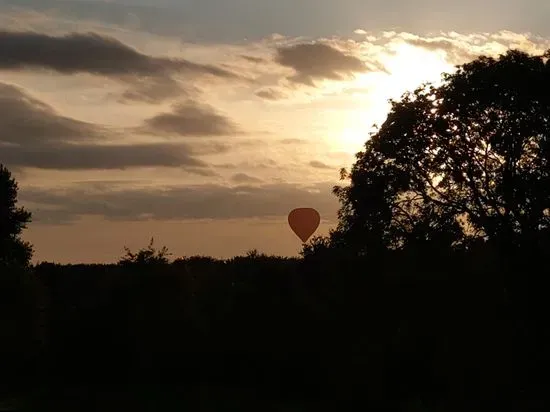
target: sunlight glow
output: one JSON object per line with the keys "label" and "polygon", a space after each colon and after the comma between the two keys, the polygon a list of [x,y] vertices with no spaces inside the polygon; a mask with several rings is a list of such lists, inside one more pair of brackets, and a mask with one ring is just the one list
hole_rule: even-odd
{"label": "sunlight glow", "polygon": [[388,81],[384,87],[389,97],[397,98],[407,90],[412,90],[424,82],[440,83],[442,72],[454,72],[454,66],[446,61],[444,53],[432,51],[409,45],[404,42],[393,47],[394,55],[387,55],[382,58],[382,62],[390,73]]}
{"label": "sunlight glow", "polygon": [[350,126],[344,129],[341,134],[339,140],[340,147],[338,149],[344,152],[358,152],[366,141],[369,133],[364,130],[357,127]]}
{"label": "sunlight glow", "polygon": [[389,53],[381,56],[380,61],[385,67],[388,73],[378,72],[365,73],[359,76],[353,81],[347,84],[347,90],[358,90],[365,89],[369,92],[365,94],[351,93],[357,101],[358,112],[346,117],[346,121],[339,125],[339,132],[335,134],[334,148],[349,153],[355,153],[361,150],[363,145],[368,139],[373,124],[381,125],[384,121],[390,108],[389,99],[398,99],[407,91],[411,91],[425,82],[430,82],[436,85],[441,83],[443,72],[451,72],[455,70],[454,66],[446,61],[445,54],[420,48],[403,43],[399,43],[392,46]]}

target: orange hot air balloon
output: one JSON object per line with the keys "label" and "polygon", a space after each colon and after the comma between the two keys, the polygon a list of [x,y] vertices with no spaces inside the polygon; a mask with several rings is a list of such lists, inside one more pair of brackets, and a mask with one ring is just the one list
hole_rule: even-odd
{"label": "orange hot air balloon", "polygon": [[305,243],[317,229],[320,223],[320,215],[314,208],[298,208],[291,211],[288,216],[288,223],[295,234]]}

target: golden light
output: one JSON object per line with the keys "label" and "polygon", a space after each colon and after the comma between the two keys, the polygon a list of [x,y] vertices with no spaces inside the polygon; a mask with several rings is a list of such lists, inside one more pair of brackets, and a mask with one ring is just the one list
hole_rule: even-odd
{"label": "golden light", "polygon": [[424,82],[439,83],[444,72],[450,72],[454,70],[454,66],[446,61],[446,56],[443,52],[437,51],[432,51],[422,48],[413,46],[406,43],[400,43],[392,47],[393,54],[382,56],[381,62],[386,68],[389,73],[386,82],[383,86],[384,90],[380,92],[388,98],[399,98],[406,90],[413,90]]}
{"label": "golden light", "polygon": [[365,142],[368,136],[368,132],[366,130],[356,127],[352,126],[344,129],[341,134],[339,140],[340,145],[339,150],[347,153],[352,152],[354,153],[359,151],[361,147]]}
{"label": "golden light", "polygon": [[435,51],[431,51],[404,43],[399,43],[392,46],[389,53],[380,56],[379,60],[385,66],[387,73],[379,72],[367,73],[359,76],[349,84],[348,89],[367,89],[368,93],[361,95],[353,96],[357,101],[358,110],[344,116],[346,118],[338,122],[336,137],[333,147],[338,150],[353,153],[360,151],[367,140],[373,124],[381,125],[387,116],[390,107],[388,99],[397,99],[407,91],[411,91],[427,81],[436,84],[440,83],[443,72],[454,72],[454,66],[446,61],[445,54]]}

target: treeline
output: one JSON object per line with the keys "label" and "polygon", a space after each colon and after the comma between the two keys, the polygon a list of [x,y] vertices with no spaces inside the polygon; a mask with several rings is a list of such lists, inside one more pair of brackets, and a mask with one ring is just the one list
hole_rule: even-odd
{"label": "treeline", "polygon": [[421,401],[426,405],[470,405],[484,401],[488,405],[542,399],[547,387],[544,375],[549,353],[548,331],[547,267],[543,256],[530,250],[501,255],[487,248],[462,252],[389,252],[374,259],[322,258],[289,259],[252,254],[223,262],[207,258],[179,259],[171,263],[144,263],[132,265],[58,265],[44,262],[25,272],[0,277],[2,283],[3,325],[3,371],[25,385],[47,382],[99,384],[130,382],[156,382],[252,389],[265,397],[322,399],[327,402],[399,407]]}

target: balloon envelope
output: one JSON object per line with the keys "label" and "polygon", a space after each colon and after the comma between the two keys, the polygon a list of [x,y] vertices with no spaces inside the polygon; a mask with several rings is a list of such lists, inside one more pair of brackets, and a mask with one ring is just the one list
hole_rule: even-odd
{"label": "balloon envelope", "polygon": [[298,208],[291,211],[288,216],[288,223],[295,234],[305,243],[317,229],[320,223],[320,215],[314,208]]}

